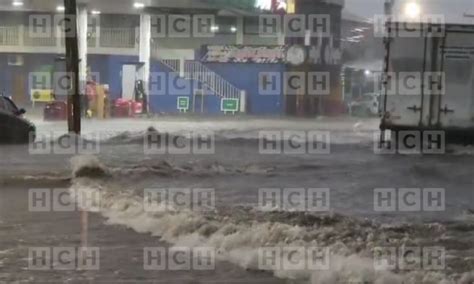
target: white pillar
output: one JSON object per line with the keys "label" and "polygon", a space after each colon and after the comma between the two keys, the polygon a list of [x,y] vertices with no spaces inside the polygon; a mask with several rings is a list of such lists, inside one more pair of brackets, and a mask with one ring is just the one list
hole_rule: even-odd
{"label": "white pillar", "polygon": [[[140,14],[140,27],[139,29],[140,33],[139,37],[140,41],[139,46],[139,60],[143,65],[139,68],[138,73],[138,79],[143,81],[144,89],[148,98],[148,104],[150,96],[149,98],[150,93],[149,86],[150,68],[151,46],[151,16],[148,14]],[[148,110],[148,105],[144,107]]]}
{"label": "white pillar", "polygon": [[87,57],[88,51],[87,38],[88,20],[88,16],[87,7],[84,5],[78,5],[77,25],[78,41],[79,57],[80,61],[79,66],[79,82],[80,90],[81,94],[85,94],[86,90],[87,76]]}
{"label": "white pillar", "polygon": [[285,45],[286,43],[286,36],[284,32],[283,31],[279,31],[277,34],[277,44],[280,45]]}
{"label": "white pillar", "polygon": [[236,44],[239,45],[243,45],[244,43],[244,20],[242,16],[238,16],[240,17],[237,17],[237,22],[236,29],[237,27],[236,36]]}
{"label": "white pillar", "polygon": [[180,77],[184,77],[183,78],[186,76],[185,71],[185,58],[183,57],[181,57],[179,61],[179,71]]}
{"label": "white pillar", "polygon": [[247,99],[246,92],[245,90],[241,90],[240,95],[240,112],[243,113],[247,113]]}

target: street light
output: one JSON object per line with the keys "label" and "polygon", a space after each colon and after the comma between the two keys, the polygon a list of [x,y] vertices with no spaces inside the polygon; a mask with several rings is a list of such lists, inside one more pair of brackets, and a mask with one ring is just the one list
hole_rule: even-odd
{"label": "street light", "polygon": [[406,4],[404,8],[404,13],[408,18],[413,19],[417,18],[420,16],[421,12],[421,8],[419,4],[415,2],[410,2]]}

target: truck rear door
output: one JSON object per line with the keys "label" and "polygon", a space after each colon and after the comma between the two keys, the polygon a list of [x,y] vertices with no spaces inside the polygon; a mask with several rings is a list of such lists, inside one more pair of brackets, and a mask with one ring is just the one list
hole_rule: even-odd
{"label": "truck rear door", "polygon": [[471,127],[474,123],[474,29],[464,31],[461,29],[452,30],[448,29],[446,33],[446,37],[443,50],[443,73],[445,77],[445,86],[443,94],[434,98],[432,124],[443,128],[456,127],[462,127],[460,128]]}
{"label": "truck rear door", "polygon": [[426,90],[426,79],[425,75],[427,71],[436,70],[437,62],[433,62],[433,52],[437,51],[439,47],[439,41],[435,40],[431,37],[427,37],[421,29],[419,29],[411,34],[406,34],[399,30],[392,39],[390,46],[390,55],[388,61],[389,67],[389,71],[386,76],[386,110],[390,115],[390,121],[392,125],[399,126],[416,127],[427,125],[429,121],[430,102]]}

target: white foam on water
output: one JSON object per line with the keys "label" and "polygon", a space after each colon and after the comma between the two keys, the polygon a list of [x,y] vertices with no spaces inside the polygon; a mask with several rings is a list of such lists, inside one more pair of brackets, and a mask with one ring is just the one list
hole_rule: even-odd
{"label": "white foam on water", "polygon": [[85,171],[87,171],[89,175],[100,175],[108,173],[108,169],[102,164],[96,156],[90,155],[82,155],[76,156],[71,158],[70,164],[72,169],[73,177],[77,177],[81,175]]}
{"label": "white foam on water", "polygon": [[[345,244],[339,241],[331,244],[318,244],[317,240],[308,238],[316,229],[275,222],[251,221],[239,221],[229,217],[211,217],[189,210],[150,212],[145,211],[143,197],[138,196],[132,192],[114,191],[102,187],[92,179],[86,178],[76,178],[73,183],[71,191],[78,194],[98,194],[100,198],[100,212],[107,220],[107,224],[120,225],[130,228],[139,233],[151,234],[176,247],[208,247],[215,248],[217,260],[228,261],[248,270],[259,270],[258,256],[258,249],[265,247],[318,247],[329,246],[330,252],[329,269],[318,271],[304,269],[291,271],[277,268],[272,272],[276,277],[295,280],[299,283],[324,284],[353,283],[398,284],[459,284],[447,278],[441,271],[414,271],[403,274],[396,274],[390,271],[379,271],[375,269],[373,259],[368,256],[375,245],[368,245],[366,251],[357,253],[351,252]],[[97,158],[87,157],[80,157],[72,161],[74,171],[81,171],[81,166],[89,168],[98,167],[103,168]],[[466,284],[474,278],[472,273],[465,273],[460,283]]]}
{"label": "white foam on water", "polygon": [[[302,237],[306,235],[306,229],[301,227],[278,223],[259,223],[243,224],[233,223],[231,219],[226,222],[215,220],[208,220],[195,212],[187,211],[155,213],[145,212],[142,200],[135,196],[125,194],[115,195],[103,191],[101,197],[101,213],[107,220],[107,224],[120,225],[128,227],[139,233],[149,233],[177,247],[209,247],[216,248],[218,259],[232,262],[246,269],[259,270],[258,261],[258,248],[285,246],[291,247],[312,246],[317,246],[317,243],[303,241]],[[336,254],[331,254],[330,263],[330,269],[316,272],[307,270],[299,270],[295,271],[279,270],[272,271],[279,278],[299,280],[315,284],[358,283],[367,283],[394,284],[411,283],[415,284],[424,283],[449,283],[440,275],[435,277],[436,273],[422,272],[412,273],[404,276],[396,275],[388,271],[375,271],[373,260],[355,254],[347,256]],[[89,186],[82,187],[80,179],[74,184],[73,189],[89,192],[94,189]],[[424,275],[421,282],[417,273]],[[206,237],[205,230],[213,233]]]}

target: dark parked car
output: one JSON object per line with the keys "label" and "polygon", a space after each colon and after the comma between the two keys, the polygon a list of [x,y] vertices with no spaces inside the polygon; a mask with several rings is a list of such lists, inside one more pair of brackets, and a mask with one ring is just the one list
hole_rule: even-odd
{"label": "dark parked car", "polygon": [[25,112],[25,109],[19,109],[11,99],[0,94],[0,143],[5,144],[25,144],[34,141],[36,132],[36,127],[30,122],[22,117]]}

